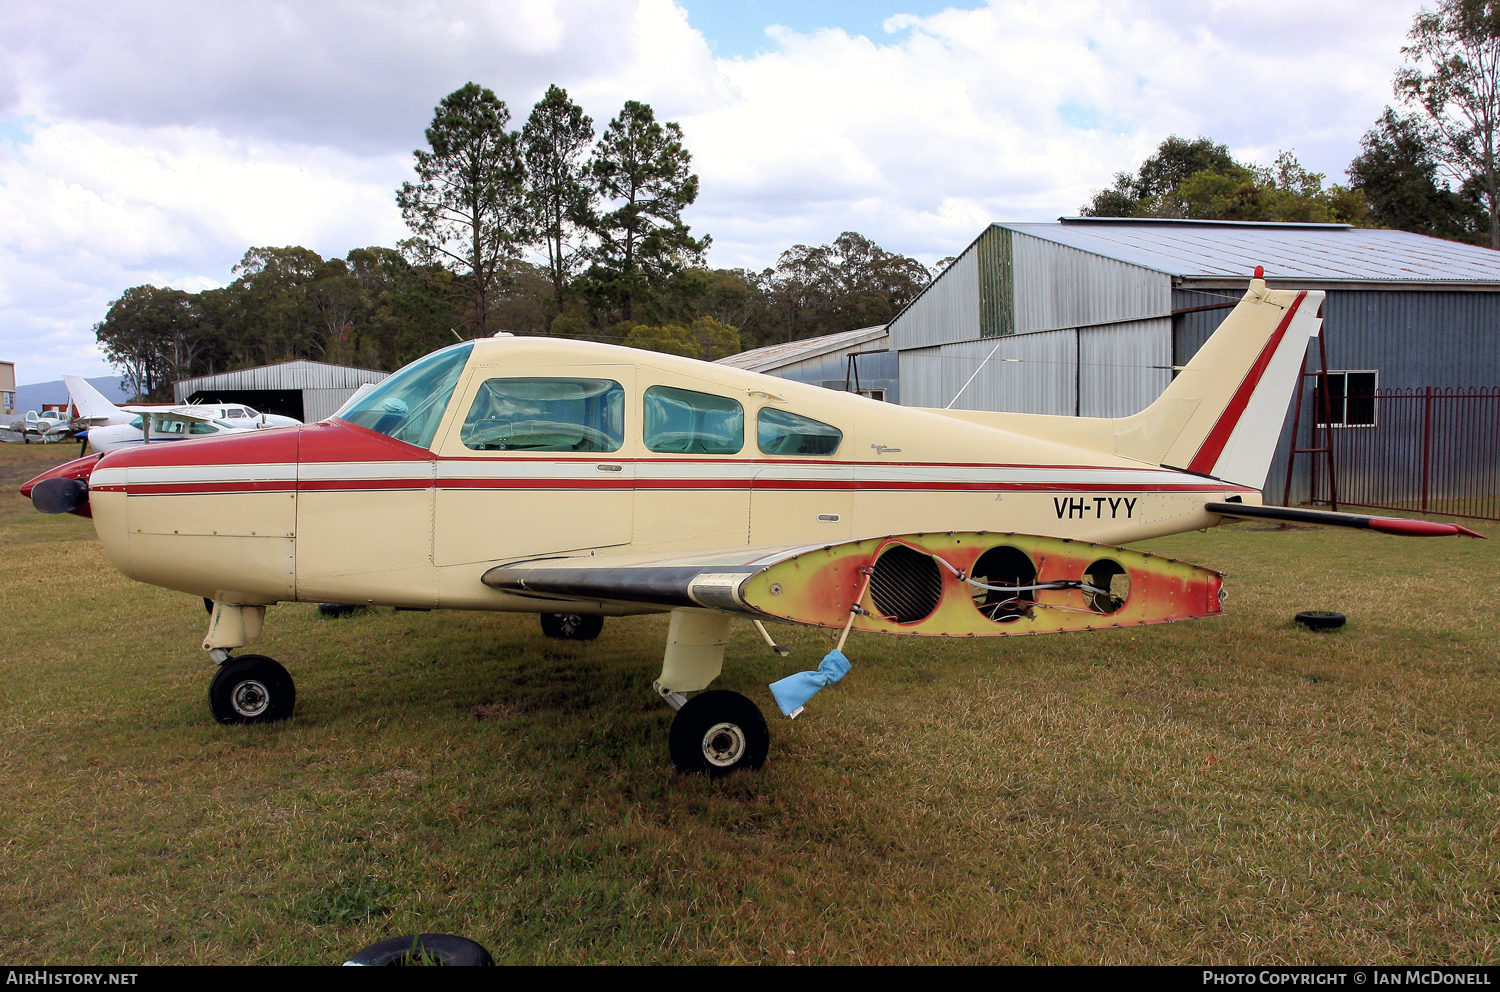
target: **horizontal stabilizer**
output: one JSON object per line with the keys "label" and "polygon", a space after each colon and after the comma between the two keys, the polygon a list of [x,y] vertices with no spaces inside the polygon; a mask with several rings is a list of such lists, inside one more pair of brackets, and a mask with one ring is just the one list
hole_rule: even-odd
{"label": "horizontal stabilizer", "polygon": [[1485,535],[1455,524],[1401,518],[1377,517],[1335,512],[1276,506],[1244,505],[1232,503],[1208,503],[1205,508],[1212,513],[1245,519],[1267,519],[1286,522],[1366,529],[1404,536],[1452,536],[1463,535],[1484,539]]}

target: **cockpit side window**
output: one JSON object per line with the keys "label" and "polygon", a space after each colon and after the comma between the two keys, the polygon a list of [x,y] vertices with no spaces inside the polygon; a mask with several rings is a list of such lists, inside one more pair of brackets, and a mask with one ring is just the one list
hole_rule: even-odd
{"label": "cockpit side window", "polygon": [[621,450],[624,434],[624,390],[619,382],[607,379],[548,377],[492,378],[481,384],[459,434],[463,445],[472,450],[611,452]]}
{"label": "cockpit side window", "polygon": [[793,413],[764,406],[758,414],[758,442],[761,453],[777,455],[833,455],[842,441],[842,432],[833,426]]}
{"label": "cockpit side window", "polygon": [[744,413],[742,405],[736,400],[712,394],[659,385],[648,388],[644,395],[644,439],[647,449],[653,452],[676,453],[733,454],[742,450],[744,440]]}
{"label": "cockpit side window", "polygon": [[406,443],[425,448],[430,445],[473,346],[471,342],[464,342],[433,353],[405,367],[384,380],[340,413],[339,419],[364,427]]}

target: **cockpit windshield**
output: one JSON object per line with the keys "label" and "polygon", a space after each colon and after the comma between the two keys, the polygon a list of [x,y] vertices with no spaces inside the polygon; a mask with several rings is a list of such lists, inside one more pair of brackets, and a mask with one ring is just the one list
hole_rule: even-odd
{"label": "cockpit windshield", "polygon": [[378,384],[339,413],[341,419],[416,446],[426,448],[431,444],[439,423],[473,347],[472,342],[465,342],[433,353],[403,368]]}

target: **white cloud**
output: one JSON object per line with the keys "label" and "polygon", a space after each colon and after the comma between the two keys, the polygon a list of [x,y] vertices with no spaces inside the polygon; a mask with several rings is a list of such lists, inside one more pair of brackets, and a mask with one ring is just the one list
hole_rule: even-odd
{"label": "white cloud", "polygon": [[1278,149],[1295,147],[1305,163],[1339,181],[1363,134],[1389,98],[1389,82],[1413,4],[1302,4],[998,3],[986,8],[887,19],[888,38],[871,40],[831,29],[804,35],[774,30],[775,51],[719,63],[736,95],[734,101],[684,121],[706,190],[696,214],[700,225],[714,232],[725,260],[764,261],[773,230],[783,239],[826,240],[843,227],[855,227],[884,244],[931,259],[950,253],[977,234],[976,219],[1047,219],[1073,212],[1117,171],[1134,167],[1167,133],[1209,134],[1242,156],[1269,162]]}
{"label": "white cloud", "polygon": [[90,328],[121,289],[147,281],[194,288],[220,283],[249,244],[301,244],[331,255],[362,244],[393,243],[403,232],[392,198],[437,99],[471,78],[498,91],[521,119],[549,82],[565,85],[602,127],[627,97],[652,102],[660,118],[682,121],[703,187],[690,222],[715,236],[715,264],[764,266],[792,242],[824,243],[848,228],[930,261],[958,250],[990,219],[1045,219],[1072,212],[1117,170],[1131,168],[1168,133],[1209,134],[1243,156],[1267,162],[1282,147],[1337,179],[1382,106],[1416,0],[1360,2],[1004,2],[927,17],[891,16],[879,38],[774,29],[767,49],[754,58],[717,59],[671,0],[496,0],[206,4],[177,0],[135,6],[90,0],[26,0],[0,8],[0,348],[28,382],[69,371],[98,372]]}

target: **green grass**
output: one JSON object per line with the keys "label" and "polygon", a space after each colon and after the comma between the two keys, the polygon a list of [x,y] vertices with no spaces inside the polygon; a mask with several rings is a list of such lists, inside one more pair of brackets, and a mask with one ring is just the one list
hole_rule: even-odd
{"label": "green grass", "polygon": [[[1227,570],[1228,614],[1219,620],[1078,635],[970,642],[852,638],[853,673],[791,723],[776,716],[766,770],[717,782],[675,775],[666,750],[670,711],[651,696],[666,618],[610,619],[597,643],[546,642],[532,616],[374,611],[331,621],[306,604],[275,608],[255,649],[284,661],[299,683],[296,717],[274,727],[222,728],[208,718],[200,602],[124,579],[106,562],[86,520],[42,517],[12,493],[17,482],[73,451],[0,447],[0,564],[8,578],[0,620],[0,954],[14,962],[336,962],[377,939],[418,932],[464,933],[507,962],[1493,962],[1500,957],[1500,691],[1496,604],[1500,542],[1400,539],[1363,532],[1236,525],[1143,546]],[[832,634],[778,628],[794,657],[776,659],[747,625],[736,633],[720,685],[745,692],[774,714],[765,683],[818,661]],[[1342,632],[1310,635],[1289,622],[1296,609],[1335,608],[1351,616]]]}

